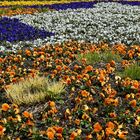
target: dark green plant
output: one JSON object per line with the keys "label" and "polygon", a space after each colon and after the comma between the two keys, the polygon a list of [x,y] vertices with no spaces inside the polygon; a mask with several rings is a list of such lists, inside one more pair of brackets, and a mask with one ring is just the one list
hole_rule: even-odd
{"label": "dark green plant", "polygon": [[14,5],[16,6],[13,6],[9,9],[14,10],[15,10],[23,8],[23,7],[19,5]]}

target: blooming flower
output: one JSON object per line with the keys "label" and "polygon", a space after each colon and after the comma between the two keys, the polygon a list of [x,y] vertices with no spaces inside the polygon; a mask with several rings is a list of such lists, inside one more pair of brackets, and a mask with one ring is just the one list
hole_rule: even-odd
{"label": "blooming flower", "polygon": [[23,114],[25,118],[32,118],[33,117],[32,114],[26,111],[24,111]]}
{"label": "blooming flower", "polygon": [[0,125],[0,135],[1,137],[4,133],[5,129],[4,127]]}
{"label": "blooming flower", "polygon": [[93,127],[94,127],[94,132],[100,132],[102,129],[102,127],[99,123],[98,121],[97,123],[95,123]]}
{"label": "blooming flower", "polygon": [[10,107],[7,103],[3,103],[5,104],[2,104],[2,109],[3,111],[7,111],[11,108]]}

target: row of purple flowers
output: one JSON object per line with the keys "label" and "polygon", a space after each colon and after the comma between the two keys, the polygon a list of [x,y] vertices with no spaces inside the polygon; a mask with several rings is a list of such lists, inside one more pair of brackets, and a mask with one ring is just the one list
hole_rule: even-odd
{"label": "row of purple flowers", "polygon": [[33,40],[39,38],[47,38],[45,37],[54,35],[53,33],[45,31],[45,30],[38,29],[31,26],[23,23],[21,22],[17,19],[16,18],[12,19],[5,17],[4,17],[0,19],[0,41],[7,41],[11,42],[22,41]]}
{"label": "row of purple flowers", "polygon": [[[44,7],[57,10],[65,10],[69,8],[71,9],[84,8],[92,8],[94,4],[96,4],[100,2],[115,2],[115,1],[107,0],[103,1],[97,1],[83,2],[75,2],[67,3],[59,4],[45,5],[36,5],[28,6],[24,6],[22,7],[32,8],[30,7],[35,8],[44,8]],[[128,4],[133,6],[135,5],[140,6],[140,1],[116,1],[116,2],[123,4]],[[0,6],[1,8],[4,7],[2,8],[6,7],[5,8],[9,6]]]}

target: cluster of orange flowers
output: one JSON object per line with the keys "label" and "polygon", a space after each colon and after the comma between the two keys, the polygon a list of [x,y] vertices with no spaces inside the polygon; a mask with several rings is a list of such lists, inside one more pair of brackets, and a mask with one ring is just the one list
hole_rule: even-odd
{"label": "cluster of orange flowers", "polygon": [[13,8],[0,8],[0,12],[1,10],[0,15],[1,16],[10,16],[22,14],[29,14],[38,13],[39,11],[39,9],[31,8],[18,8],[14,10],[11,9]]}
{"label": "cluster of orange flowers", "polygon": [[[84,57],[81,61],[77,60],[77,55],[82,53],[95,52],[102,52],[110,49],[108,45],[102,43],[97,45],[88,43],[79,43],[75,41],[69,41],[62,44],[46,45],[40,48],[35,48],[32,50],[27,49],[25,50],[19,50],[16,54],[12,53],[8,55],[0,57],[0,91],[3,92],[5,88],[10,88],[8,84],[17,82],[29,76],[34,76],[39,73],[48,77],[53,80],[63,79],[67,86],[67,94],[63,96],[65,106],[55,101],[48,101],[48,110],[40,113],[41,117],[40,122],[44,123],[41,130],[36,132],[41,137],[47,137],[50,139],[58,139],[69,138],[73,140],[77,138],[81,138],[89,140],[95,137],[99,140],[104,139],[110,139],[115,140],[115,138],[126,139],[129,134],[128,126],[132,126],[136,129],[139,128],[140,122],[140,108],[139,104],[140,98],[140,81],[127,78],[122,78],[116,75],[118,67],[122,69],[132,63],[132,59],[138,60],[140,52],[140,46],[135,45],[128,47],[122,44],[119,44],[112,46],[111,51],[115,53],[119,53],[124,60],[120,63],[113,60],[105,64],[101,67],[97,67],[97,63],[89,65],[86,63],[86,59]],[[28,130],[28,138],[34,135],[33,128],[37,121],[31,113],[24,111],[21,118],[18,113],[16,119],[7,117],[12,121],[22,121],[22,116],[24,121],[18,128],[22,129],[30,126]],[[8,121],[1,117],[0,134],[2,135],[6,135],[8,130],[4,124]],[[7,104],[2,104],[2,114],[10,111],[11,107]],[[19,112],[18,108],[14,107],[15,112]],[[66,130],[68,134],[64,134]],[[58,125],[54,124],[55,121]]]}

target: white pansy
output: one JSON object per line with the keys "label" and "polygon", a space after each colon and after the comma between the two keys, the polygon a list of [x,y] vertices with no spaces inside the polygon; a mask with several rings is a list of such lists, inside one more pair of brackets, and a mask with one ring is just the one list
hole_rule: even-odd
{"label": "white pansy", "polygon": [[62,42],[69,39],[83,40],[97,43],[102,39],[110,41],[110,43],[123,42],[129,44],[133,43],[133,40],[140,42],[140,7],[138,6],[123,5],[119,3],[108,3],[101,2],[94,5],[93,8],[85,9],[71,9],[41,13],[37,13],[33,15],[17,15],[10,18],[17,18],[22,22],[38,28],[40,29],[44,29],[47,31],[55,33],[55,37],[47,37],[44,39],[39,39],[32,41],[20,41],[17,46],[24,46],[24,44],[31,44],[34,46],[39,46],[43,45],[48,42],[49,43]]}

